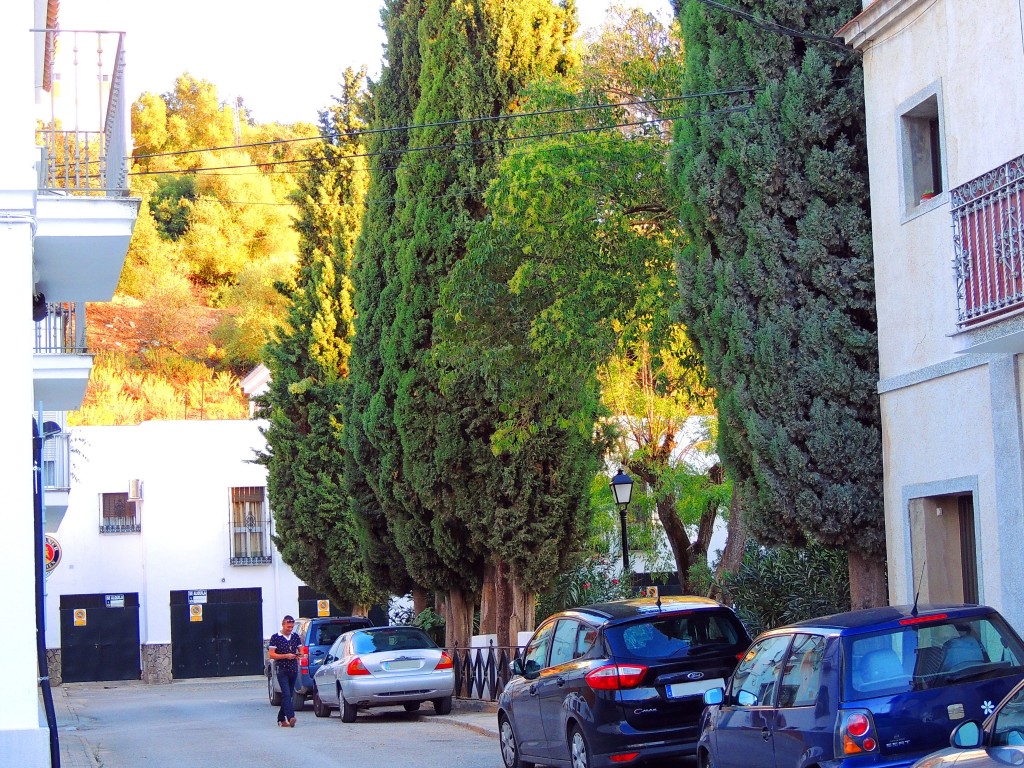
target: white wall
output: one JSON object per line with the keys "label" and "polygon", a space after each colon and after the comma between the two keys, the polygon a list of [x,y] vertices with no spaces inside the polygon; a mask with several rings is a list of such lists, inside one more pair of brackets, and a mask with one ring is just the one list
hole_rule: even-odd
{"label": "white wall", "polygon": [[[264,638],[275,632],[284,613],[298,614],[298,580],[274,549],[272,565],[230,566],[228,521],[231,487],[266,486],[266,468],[251,462],[255,449],[265,445],[257,421],[154,421],[135,426],[74,428],[72,432],[73,474],[68,510],[55,534],[63,550],[62,560],[47,581],[47,646],[60,647],[59,606],[60,594],[140,593],[140,639],[147,644],[170,643],[169,594],[171,590],[262,588]],[[131,479],[143,480],[142,532],[138,534],[99,534],[101,493],[126,492]]]}

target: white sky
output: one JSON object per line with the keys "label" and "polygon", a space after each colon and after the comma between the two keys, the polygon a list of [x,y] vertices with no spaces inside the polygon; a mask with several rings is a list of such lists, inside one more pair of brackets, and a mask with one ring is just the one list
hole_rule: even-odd
{"label": "white sky", "polygon": [[[372,0],[180,0],[169,5],[147,0],[61,0],[59,18],[62,29],[126,31],[126,77],[131,102],[144,91],[169,92],[176,77],[186,71],[215,84],[222,101],[240,95],[257,122],[315,122],[318,113],[337,93],[343,69],[366,65],[372,77],[379,72],[383,34],[379,26],[379,3]],[[611,0],[576,0],[583,28],[599,25]],[[640,6],[656,12],[666,21],[671,14],[670,0],[619,0],[625,7]]]}

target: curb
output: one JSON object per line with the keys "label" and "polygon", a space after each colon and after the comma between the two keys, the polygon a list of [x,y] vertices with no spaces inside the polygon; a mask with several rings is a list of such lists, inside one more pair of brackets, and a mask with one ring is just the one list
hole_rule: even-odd
{"label": "curb", "polygon": [[439,718],[430,720],[432,722],[445,723],[457,726],[457,727],[474,732],[485,737],[496,738],[498,734],[496,728],[491,728],[479,724],[461,720],[457,718]]}

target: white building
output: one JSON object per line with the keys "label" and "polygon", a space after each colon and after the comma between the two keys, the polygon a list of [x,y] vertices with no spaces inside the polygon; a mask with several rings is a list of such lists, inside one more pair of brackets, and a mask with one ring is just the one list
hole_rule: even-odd
{"label": "white building", "polygon": [[[118,282],[140,202],[127,196],[126,166],[130,137],[123,93],[124,53],[121,34],[46,33],[57,24],[57,0],[14,0],[5,4],[0,33],[0,54],[5,70],[0,83],[0,252],[4,260],[4,279],[0,288],[0,312],[7,313],[10,338],[5,357],[6,412],[14,422],[3,430],[5,448],[0,481],[6,492],[0,515],[4,539],[0,578],[4,588],[0,603],[3,615],[20,623],[23,638],[36,640],[37,587],[42,581],[40,530],[36,521],[37,475],[28,457],[34,441],[26,429],[29,414],[76,409],[81,403],[93,358],[84,351],[84,301],[110,301]],[[50,765],[50,732],[40,707],[39,678],[34,644],[5,670],[5,694],[0,701],[0,754],[5,764],[35,767]],[[71,54],[78,43],[92,51],[81,82],[91,84],[88,115],[84,110],[79,121],[62,120],[77,130],[62,130],[47,107],[60,74],[67,95],[74,96],[75,70],[58,71],[53,54],[60,49]],[[36,117],[42,117],[46,130],[36,132]]]}
{"label": "white building", "polygon": [[1024,166],[1024,43],[1020,0],[865,0],[862,12],[838,33],[863,55],[880,360],[879,390],[883,430],[884,485],[890,601],[910,604],[919,588],[922,601],[978,601],[998,607],[1018,629],[1024,629],[1024,569],[1020,552],[1024,534],[1024,444],[1022,437],[1021,368],[1024,346]]}
{"label": "white building", "polygon": [[248,420],[218,421],[151,421],[134,426],[82,427],[71,430],[72,484],[67,511],[58,525],[47,525],[62,554],[47,580],[47,642],[53,674],[67,681],[130,679],[164,682],[174,678],[262,674],[264,640],[279,628],[281,615],[316,615],[315,598],[282,560],[271,542],[272,522],[266,494],[266,468],[252,461],[265,444],[259,422]]}

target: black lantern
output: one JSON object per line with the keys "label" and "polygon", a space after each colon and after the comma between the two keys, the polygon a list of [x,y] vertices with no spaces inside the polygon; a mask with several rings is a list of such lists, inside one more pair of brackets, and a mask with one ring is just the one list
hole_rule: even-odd
{"label": "black lantern", "polygon": [[628,506],[630,502],[633,486],[632,478],[621,469],[610,481],[610,486],[615,502],[619,509],[620,517],[623,569],[624,577],[630,576],[630,570],[626,519]]}

